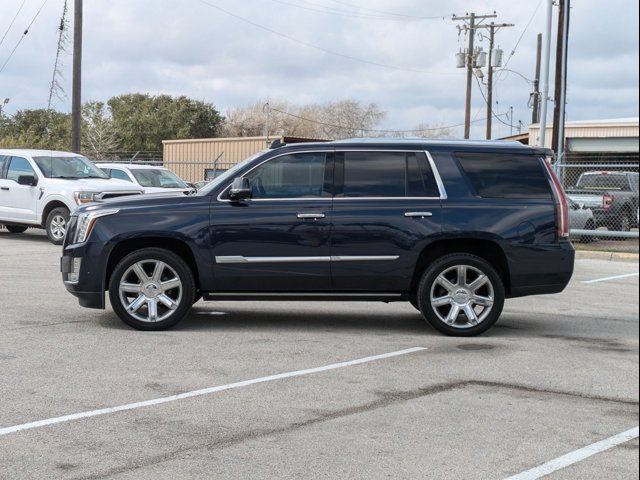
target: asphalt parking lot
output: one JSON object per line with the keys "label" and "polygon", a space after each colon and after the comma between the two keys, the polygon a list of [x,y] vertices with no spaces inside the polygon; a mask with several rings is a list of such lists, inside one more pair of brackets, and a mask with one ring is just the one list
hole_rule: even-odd
{"label": "asphalt parking lot", "polygon": [[[126,479],[203,478],[427,478],[500,479],[519,474],[530,480],[550,471],[548,478],[638,478],[638,432],[618,435],[638,427],[638,261],[578,260],[572,285],[561,295],[508,300],[502,320],[484,336],[470,339],[447,338],[434,331],[409,304],[251,302],[247,303],[197,303],[189,317],[170,332],[148,333],[130,330],[110,311],[83,310],[62,286],[59,273],[59,250],[38,231],[15,237],[0,230],[0,391],[0,478],[111,478]],[[581,460],[586,446],[604,451]]]}

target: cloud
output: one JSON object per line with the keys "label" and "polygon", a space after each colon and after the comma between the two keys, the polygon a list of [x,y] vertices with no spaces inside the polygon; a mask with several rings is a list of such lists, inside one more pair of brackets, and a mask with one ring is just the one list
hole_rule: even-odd
{"label": "cloud", "polygon": [[[454,55],[464,44],[449,16],[454,13],[498,11],[500,22],[516,23],[515,27],[499,31],[496,43],[509,54],[535,10],[538,1],[473,1],[395,0],[351,0],[347,2],[292,0],[94,0],[85,3],[83,99],[102,99],[130,91],[182,94],[213,102],[222,112],[233,106],[267,98],[284,98],[294,102],[319,102],[350,97],[366,102],[374,102],[389,113],[381,128],[410,129],[419,123],[436,124],[458,124],[464,119],[465,72],[454,67]],[[605,5],[595,0],[573,2],[569,51],[568,116],[572,119],[638,116],[638,4],[621,0],[611,0]],[[7,111],[45,106],[52,71],[61,2],[49,2],[0,78],[0,97],[11,97]],[[497,113],[514,107],[514,121],[531,119],[528,103],[531,85],[514,74],[504,76],[496,82]],[[534,70],[536,34],[543,30],[543,7],[539,8],[508,66],[531,79]],[[0,65],[39,5],[24,10],[0,50]],[[0,19],[0,32],[4,32],[20,0],[0,0],[0,10],[9,13]],[[300,41],[296,42],[247,23],[205,4],[216,4],[231,13]],[[483,101],[474,83],[472,113],[485,118]],[[64,57],[65,90],[71,90],[71,56]],[[448,17],[444,19],[413,19],[379,13],[391,10],[404,15]],[[509,135],[509,127],[494,121],[494,136]],[[483,122],[476,122],[471,133],[479,138],[484,132]],[[56,104],[62,110],[70,109],[69,99]],[[361,62],[328,53],[327,50],[366,61]],[[398,68],[374,66],[367,61]]]}

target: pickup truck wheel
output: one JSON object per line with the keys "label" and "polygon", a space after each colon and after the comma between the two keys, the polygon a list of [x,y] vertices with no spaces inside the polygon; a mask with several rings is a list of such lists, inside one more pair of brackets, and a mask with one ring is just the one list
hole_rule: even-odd
{"label": "pickup truck wheel", "polygon": [[9,232],[13,234],[17,234],[24,233],[28,228],[29,227],[18,225],[5,225],[5,227]]}
{"label": "pickup truck wheel", "polygon": [[52,210],[48,215],[45,224],[46,232],[49,239],[54,245],[61,245],[64,241],[68,222],[70,217],[70,213],[68,209],[63,207],[59,207]]}
{"label": "pickup truck wheel", "polygon": [[631,222],[630,213],[627,211],[623,211],[620,215],[619,219],[616,223],[615,230],[618,231],[627,232],[631,230]]}
{"label": "pickup truck wheel", "polygon": [[486,260],[474,255],[461,253],[447,255],[434,262],[424,273],[418,288],[417,297],[421,312],[427,321],[440,332],[453,336],[474,336],[483,333],[495,323],[501,314],[505,297],[505,292],[502,280],[494,268]]}
{"label": "pickup truck wheel", "polygon": [[109,286],[109,295],[112,307],[118,316],[128,325],[139,330],[162,330],[172,327],[184,317],[194,303],[195,295],[195,283],[191,269],[179,256],[167,250],[156,248],[146,248],[131,253],[118,263],[113,272]]}

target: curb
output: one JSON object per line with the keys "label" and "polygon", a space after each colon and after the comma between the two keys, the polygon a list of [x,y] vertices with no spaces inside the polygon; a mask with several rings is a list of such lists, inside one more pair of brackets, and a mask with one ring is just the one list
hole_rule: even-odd
{"label": "curb", "polygon": [[615,261],[638,262],[640,258],[640,254],[636,253],[615,252],[595,251],[585,251],[578,250],[576,253],[576,259],[597,259],[611,261]]}

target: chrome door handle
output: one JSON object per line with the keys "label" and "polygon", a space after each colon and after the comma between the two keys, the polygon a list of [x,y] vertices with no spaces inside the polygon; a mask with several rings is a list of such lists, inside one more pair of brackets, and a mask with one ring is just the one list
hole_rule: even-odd
{"label": "chrome door handle", "polygon": [[427,217],[431,217],[433,214],[430,212],[407,212],[403,215],[406,217],[412,217],[410,218],[416,217],[423,218]]}
{"label": "chrome door handle", "polygon": [[323,213],[298,213],[297,216],[298,219],[311,219],[315,220],[325,218],[325,214]]}

